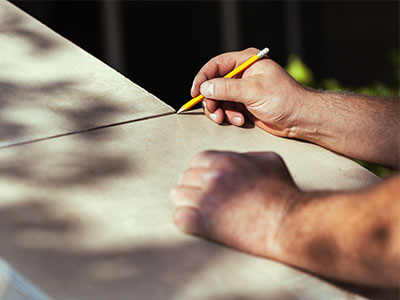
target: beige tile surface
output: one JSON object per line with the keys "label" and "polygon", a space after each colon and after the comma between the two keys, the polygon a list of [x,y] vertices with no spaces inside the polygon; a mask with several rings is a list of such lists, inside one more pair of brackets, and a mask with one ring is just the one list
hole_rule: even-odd
{"label": "beige tile surface", "polygon": [[66,133],[157,115],[173,111],[173,109],[120,74],[17,8],[8,2],[0,0],[0,147]]}
{"label": "beige tile surface", "polygon": [[45,292],[56,299],[322,299],[361,299],[355,295],[341,290],[322,280],[276,262],[247,255],[198,238],[185,235],[177,231],[171,220],[172,208],[167,195],[191,157],[200,150],[211,149],[242,151],[274,150],[284,157],[297,183],[304,189],[347,189],[363,187],[380,181],[375,176],[351,161],[314,145],[274,137],[256,128],[247,129],[230,126],[217,126],[197,112],[184,115],[171,115],[0,150],[0,255]]}
{"label": "beige tile surface", "polygon": [[[314,145],[274,137],[255,128],[248,129],[215,125],[197,112],[180,115],[169,115],[173,110],[152,95],[7,2],[0,0],[0,148],[13,145],[71,133],[75,134],[0,150],[0,255],[38,287],[55,299],[322,299],[362,299],[356,295],[339,289],[324,281],[305,273],[269,260],[253,257],[202,239],[185,235],[177,231],[171,220],[172,208],[167,195],[191,157],[199,151],[209,149],[240,151],[276,151],[284,157],[297,183],[305,190],[359,188],[379,182],[378,178],[351,161]],[[396,299],[394,293],[385,293],[385,299]],[[383,299],[381,291],[372,289],[379,299]],[[85,130],[99,127],[108,127],[87,132]]]}

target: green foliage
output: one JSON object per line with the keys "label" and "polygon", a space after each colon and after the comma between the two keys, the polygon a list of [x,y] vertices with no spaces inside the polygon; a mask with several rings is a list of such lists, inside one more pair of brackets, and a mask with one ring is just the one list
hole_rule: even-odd
{"label": "green foliage", "polygon": [[394,78],[397,83],[400,81],[400,55],[399,51],[392,50],[390,53],[390,59],[394,68]]}
{"label": "green foliage", "polygon": [[311,69],[306,66],[297,55],[290,55],[288,60],[288,64],[286,68],[287,72],[294,78],[299,82],[302,84],[309,86],[313,85],[314,81],[313,77],[314,77],[312,72]]}
{"label": "green foliage", "polygon": [[372,96],[394,96],[394,94],[390,89],[389,87],[385,85],[380,82],[376,82],[369,86],[370,87],[365,86],[358,88],[356,91],[360,93]]}
{"label": "green foliage", "polygon": [[373,173],[382,178],[386,178],[393,174],[394,172],[394,171],[388,168],[378,165],[370,163],[360,160],[353,160],[362,166],[369,170]]}
{"label": "green foliage", "polygon": [[321,84],[324,88],[324,89],[333,91],[338,92],[346,90],[342,87],[339,81],[335,79],[331,78],[332,79],[324,79]]}
{"label": "green foliage", "polygon": [[[377,81],[368,86],[356,87],[345,87],[335,78],[324,79],[319,82],[316,82],[312,71],[297,55],[290,55],[288,61],[286,68],[285,68],[292,77],[302,84],[309,87],[339,92],[348,92],[353,91],[357,93],[373,96],[400,96],[399,82],[400,80],[400,56],[399,51],[391,51],[390,55],[390,59],[394,68],[394,73],[395,83],[393,87],[391,87],[381,82]],[[393,172],[391,169],[359,160],[354,160],[358,163],[377,175],[383,178],[390,176]]]}

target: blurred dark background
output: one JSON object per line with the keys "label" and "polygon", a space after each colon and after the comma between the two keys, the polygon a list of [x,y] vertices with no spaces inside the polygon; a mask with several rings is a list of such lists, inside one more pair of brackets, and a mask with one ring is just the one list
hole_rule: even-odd
{"label": "blurred dark background", "polygon": [[267,47],[271,48],[270,57],[285,67],[290,54],[297,54],[312,70],[316,79],[337,78],[343,85],[354,86],[368,85],[378,80],[390,86],[398,86],[393,61],[393,53],[398,56],[399,44],[399,1],[231,1],[20,1],[10,1],[54,30],[111,66],[173,107],[178,108],[190,98],[189,92],[193,78],[202,65],[214,56],[226,51],[239,50],[252,46],[260,48]]}

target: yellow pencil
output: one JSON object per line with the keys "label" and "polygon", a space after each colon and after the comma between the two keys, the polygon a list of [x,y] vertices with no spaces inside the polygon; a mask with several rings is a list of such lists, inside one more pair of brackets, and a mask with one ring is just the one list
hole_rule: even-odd
{"label": "yellow pencil", "polygon": [[[233,70],[223,77],[227,78],[231,78],[243,71],[259,59],[263,57],[269,52],[269,48],[264,48],[264,49],[260,51],[260,52],[253,56]],[[201,93],[200,95],[192,99],[186,103],[178,110],[178,114],[185,111],[189,109],[195,105],[202,100],[203,100],[204,97]]]}

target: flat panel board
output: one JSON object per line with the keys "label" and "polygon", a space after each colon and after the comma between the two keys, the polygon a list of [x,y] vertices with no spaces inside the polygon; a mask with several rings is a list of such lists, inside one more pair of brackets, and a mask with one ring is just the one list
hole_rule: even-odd
{"label": "flat panel board", "polygon": [[172,207],[168,199],[169,192],[193,155],[202,150],[214,149],[236,151],[275,151],[283,156],[296,181],[302,188],[310,190],[325,188],[335,190],[359,188],[378,183],[379,179],[352,161],[312,144],[275,137],[256,128],[240,128],[232,126],[217,126],[198,111],[183,115],[172,115],[121,125],[0,150],[0,255],[47,294],[56,299],[285,299],[320,299],[321,295],[326,299],[362,299],[351,293],[343,291],[320,279],[285,265],[266,259],[251,256],[200,238],[183,234],[177,230],[172,221]]}
{"label": "flat panel board", "polygon": [[79,131],[106,125],[135,120],[171,112],[175,110],[97,59],[51,30],[10,3],[0,0],[0,147],[7,146],[43,138]]}

